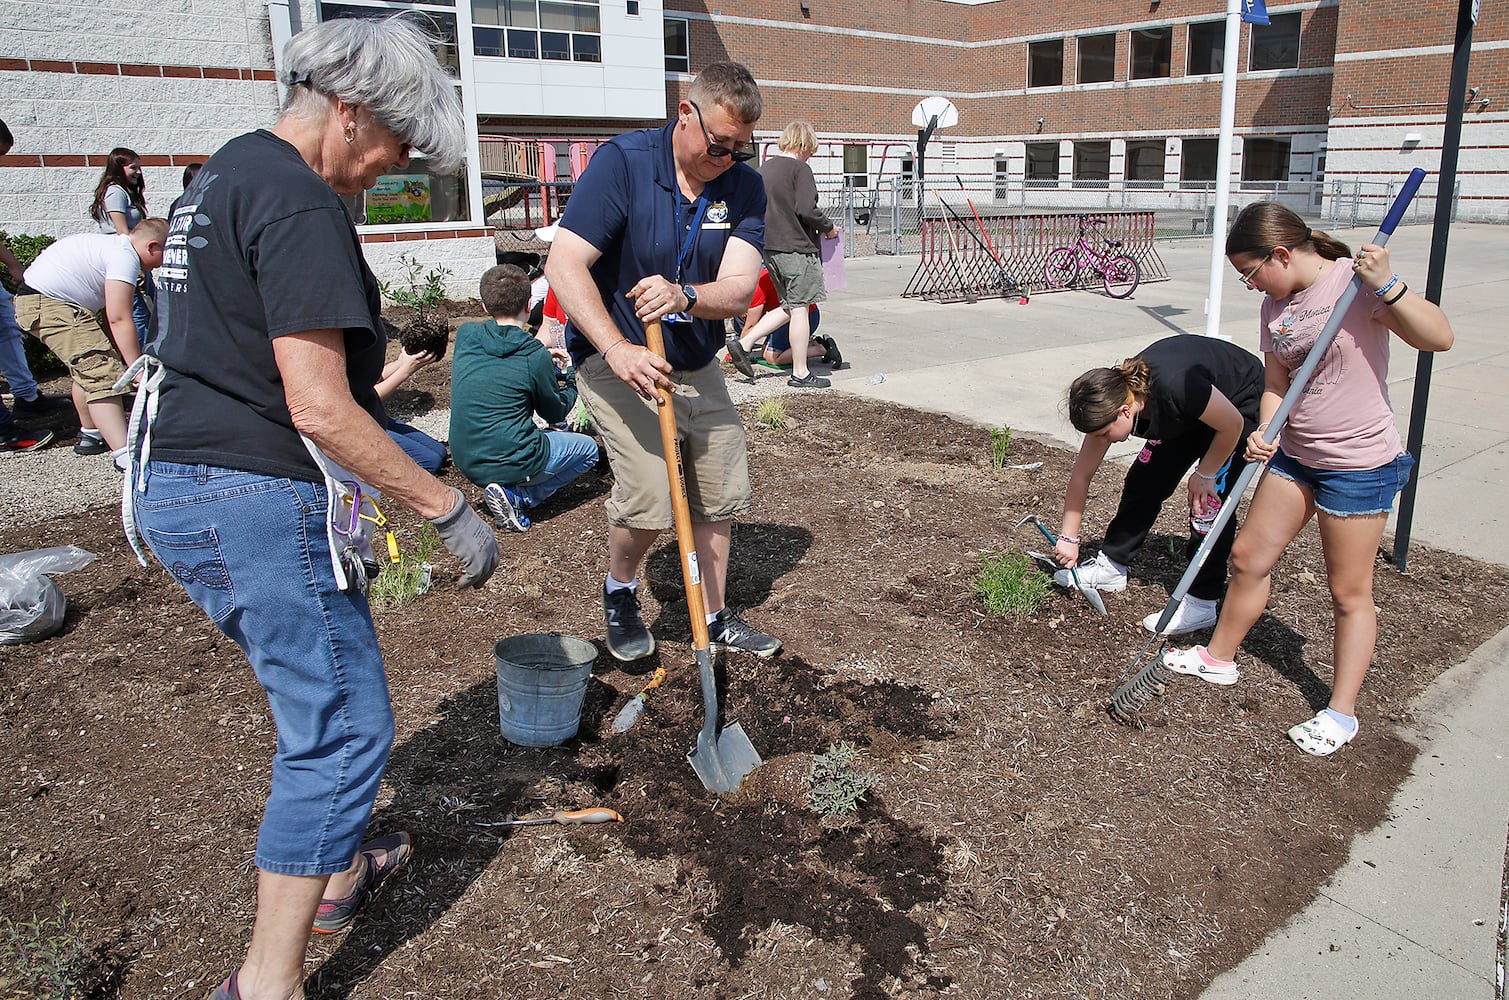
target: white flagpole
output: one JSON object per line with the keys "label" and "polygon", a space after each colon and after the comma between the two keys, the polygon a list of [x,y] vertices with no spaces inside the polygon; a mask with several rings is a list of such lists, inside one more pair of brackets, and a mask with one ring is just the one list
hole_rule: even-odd
{"label": "white flagpole", "polygon": [[1226,266],[1224,248],[1230,193],[1230,168],[1235,117],[1237,70],[1239,58],[1241,0],[1228,0],[1224,38],[1220,124],[1216,163],[1216,184],[1211,238],[1212,242],[1206,308],[1207,314],[1206,335],[1231,340],[1230,336],[1221,333],[1220,328],[1223,277]]}

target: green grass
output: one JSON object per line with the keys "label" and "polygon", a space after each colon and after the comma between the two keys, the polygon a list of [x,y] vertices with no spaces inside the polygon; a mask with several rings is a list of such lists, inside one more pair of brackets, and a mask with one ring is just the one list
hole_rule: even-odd
{"label": "green grass", "polygon": [[1050,578],[1038,570],[1026,555],[1015,553],[985,553],[980,556],[980,569],[972,581],[973,591],[989,614],[1001,616],[1030,615],[1038,610],[1050,589]]}
{"label": "green grass", "polygon": [[1012,429],[1008,426],[991,429],[991,469],[1000,470],[1005,466],[1012,439]]}
{"label": "green grass", "polygon": [[880,784],[880,775],[857,769],[862,756],[855,744],[845,741],[830,746],[826,752],[814,758],[810,777],[811,787],[809,805],[812,811],[829,818],[852,814],[870,790]]}
{"label": "green grass", "polygon": [[772,429],[782,429],[787,425],[788,419],[784,402],[777,398],[767,398],[759,404],[754,418],[755,424]]}
{"label": "green grass", "polygon": [[382,537],[374,538],[374,545],[383,561],[381,573],[371,582],[368,592],[369,603],[374,611],[392,610],[411,602],[429,589],[432,565],[441,548],[439,534],[426,522],[416,532],[400,529],[394,531],[400,547],[400,560],[397,564],[387,560],[386,538]]}

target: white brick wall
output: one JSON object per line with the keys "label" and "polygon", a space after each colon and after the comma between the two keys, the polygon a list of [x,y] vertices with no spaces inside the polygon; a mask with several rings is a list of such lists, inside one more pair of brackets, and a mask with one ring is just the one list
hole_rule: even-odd
{"label": "white brick wall", "polygon": [[[1421,167],[1429,172],[1425,187],[1433,189],[1441,161],[1444,127],[1439,118],[1422,124],[1418,118],[1339,119],[1329,133],[1325,169],[1327,197],[1338,182],[1349,190],[1354,179],[1363,182],[1363,187],[1401,181],[1412,168]],[[1457,207],[1457,220],[1509,223],[1509,194],[1504,179],[1509,170],[1509,113],[1492,116],[1470,115],[1463,125],[1457,165],[1461,199]],[[1408,133],[1419,133],[1421,142],[1406,145],[1403,140]]]}
{"label": "white brick wall", "polygon": [[490,235],[475,238],[364,244],[363,251],[369,265],[380,280],[391,282],[404,275],[404,267],[398,262],[401,254],[418,260],[427,267],[444,266],[452,272],[446,282],[447,295],[454,299],[476,298],[481,275],[496,263],[496,243]]}

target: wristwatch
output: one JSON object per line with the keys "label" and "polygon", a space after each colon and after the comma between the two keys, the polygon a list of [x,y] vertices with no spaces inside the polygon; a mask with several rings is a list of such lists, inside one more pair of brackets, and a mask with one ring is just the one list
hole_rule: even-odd
{"label": "wristwatch", "polygon": [[689,314],[696,304],[698,297],[697,290],[690,284],[685,284],[681,286],[681,291],[686,300],[686,306],[684,311]]}

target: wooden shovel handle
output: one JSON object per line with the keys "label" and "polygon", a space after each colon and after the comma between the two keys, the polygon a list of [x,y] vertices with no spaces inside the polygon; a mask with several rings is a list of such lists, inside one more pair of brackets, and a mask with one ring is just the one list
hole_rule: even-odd
{"label": "wooden shovel handle", "polygon": [[[672,395],[668,390],[658,390],[657,405],[664,457],[667,468],[675,529],[682,566],[695,650],[710,649],[710,638],[706,619],[705,602],[691,524]],[[648,349],[664,360],[666,355],[661,322],[657,318],[647,325],[646,336]]]}

